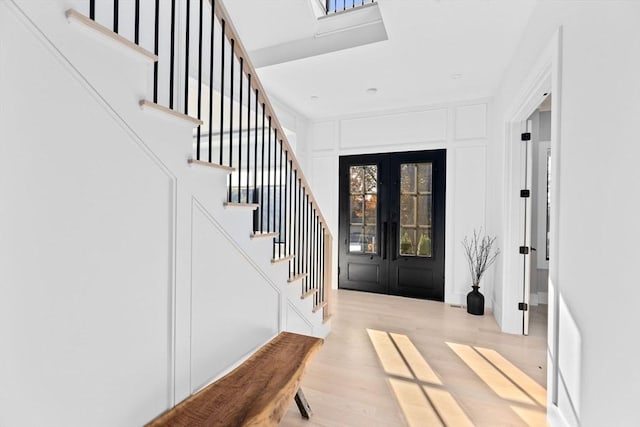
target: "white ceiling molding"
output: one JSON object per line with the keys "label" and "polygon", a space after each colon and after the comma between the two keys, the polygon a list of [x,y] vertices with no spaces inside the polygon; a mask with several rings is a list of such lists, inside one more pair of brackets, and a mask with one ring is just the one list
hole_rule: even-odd
{"label": "white ceiling molding", "polygon": [[316,32],[313,36],[287,42],[277,45],[255,50],[249,52],[254,67],[259,68],[288,62],[338,51],[387,40],[388,39],[384,23],[376,3],[372,3],[358,8],[325,16],[318,19]]}

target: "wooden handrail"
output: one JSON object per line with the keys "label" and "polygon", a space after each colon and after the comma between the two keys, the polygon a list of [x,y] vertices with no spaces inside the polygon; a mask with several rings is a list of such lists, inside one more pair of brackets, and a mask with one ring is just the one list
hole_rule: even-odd
{"label": "wooden handrail", "polygon": [[[272,125],[276,127],[284,145],[284,149],[290,156],[294,167],[298,174],[304,189],[316,211],[318,217],[332,239],[332,235],[327,222],[322,213],[318,202],[312,191],[292,148],[287,139],[283,128],[280,123],[261,83],[257,73],[243,44],[239,37],[228,12],[222,0],[215,0],[214,12],[219,19],[225,21],[225,35],[229,40],[233,39],[235,44],[235,49],[238,56],[244,58],[244,67],[247,73],[252,75],[252,82],[255,82],[253,87],[259,90],[259,98],[260,103],[264,104],[266,113],[272,118]],[[208,1],[212,4],[212,0]]]}

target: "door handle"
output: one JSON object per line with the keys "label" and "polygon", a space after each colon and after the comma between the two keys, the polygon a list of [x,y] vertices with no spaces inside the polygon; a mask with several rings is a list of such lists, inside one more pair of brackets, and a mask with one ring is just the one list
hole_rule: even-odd
{"label": "door handle", "polygon": [[398,232],[397,228],[397,223],[393,221],[391,228],[391,253],[392,251],[391,259],[395,261],[396,259],[397,261],[397,232]]}
{"label": "door handle", "polygon": [[388,223],[385,221],[382,226],[382,237],[381,242],[382,258],[384,261],[387,257],[387,251],[388,235],[387,237],[388,229]]}

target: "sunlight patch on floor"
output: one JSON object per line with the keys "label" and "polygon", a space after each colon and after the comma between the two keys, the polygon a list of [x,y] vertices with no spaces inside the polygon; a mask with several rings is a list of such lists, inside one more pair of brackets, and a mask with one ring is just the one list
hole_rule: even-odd
{"label": "sunlight patch on floor", "polygon": [[428,426],[435,426],[464,427],[473,425],[454,397],[443,387],[443,383],[439,377],[413,343],[406,335],[367,329],[370,340],[385,371],[389,375],[388,380],[407,422],[411,427]]}
{"label": "sunlight patch on floor", "polygon": [[427,382],[433,384],[442,385],[442,383],[431,367],[421,355],[418,350],[408,337],[404,335],[394,333],[390,333],[391,338],[396,345],[399,351],[416,378],[420,381]]}
{"label": "sunlight patch on floor", "polygon": [[426,386],[423,387],[430,399],[431,403],[442,418],[446,426],[455,427],[464,427],[468,426],[472,427],[473,425],[458,403],[449,392],[441,388]]}
{"label": "sunlight patch on floor", "polygon": [[519,369],[497,352],[495,350],[478,347],[474,348],[507,377],[523,390],[541,406],[546,407],[546,389],[540,385]]}
{"label": "sunlight patch on floor", "polygon": [[495,350],[485,348],[447,342],[447,344],[480,379],[500,397],[510,402],[509,407],[530,427],[546,426],[546,390]]}
{"label": "sunlight patch on floor", "polygon": [[387,374],[402,377],[409,379],[413,378],[412,374],[396,348],[388,333],[381,331],[367,329],[369,337],[382,364],[384,369]]}
{"label": "sunlight patch on floor", "polygon": [[392,378],[389,381],[396,397],[402,409],[404,415],[410,427],[429,426],[443,426],[437,413],[436,413],[418,384],[408,381]]}
{"label": "sunlight patch on floor", "polygon": [[500,397],[509,401],[527,404],[534,404],[533,400],[530,398],[521,390],[470,346],[461,344],[446,343],[490,388]]}

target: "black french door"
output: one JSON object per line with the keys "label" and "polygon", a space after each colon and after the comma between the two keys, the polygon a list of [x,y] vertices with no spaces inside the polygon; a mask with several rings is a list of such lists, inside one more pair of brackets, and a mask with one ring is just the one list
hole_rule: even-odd
{"label": "black french door", "polygon": [[340,157],[339,172],[339,288],[444,301],[444,271],[446,150],[425,151],[349,156]]}

